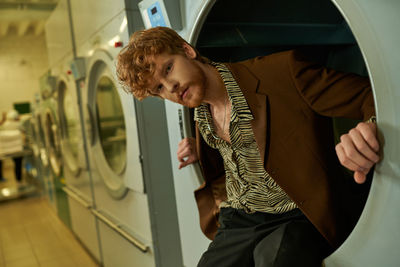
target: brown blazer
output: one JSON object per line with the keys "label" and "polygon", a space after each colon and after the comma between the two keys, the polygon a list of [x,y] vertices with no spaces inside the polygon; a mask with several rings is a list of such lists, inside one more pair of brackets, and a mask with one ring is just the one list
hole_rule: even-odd
{"label": "brown blazer", "polygon": [[[353,74],[336,72],[307,61],[296,51],[287,51],[263,57],[259,57],[238,63],[227,64],[242,91],[253,114],[252,127],[265,169],[292,199],[326,239],[335,247],[339,246],[351,232],[363,208],[363,204],[349,187],[349,183],[353,183],[340,172],[339,164],[335,151],[331,117],[343,117],[368,120],[375,113],[373,97],[368,79]],[[213,239],[218,225],[219,203],[226,198],[225,183],[225,173],[222,159],[218,151],[208,147],[196,128],[197,148],[205,182],[200,188],[194,191],[200,215],[200,223],[202,230],[208,238]]]}

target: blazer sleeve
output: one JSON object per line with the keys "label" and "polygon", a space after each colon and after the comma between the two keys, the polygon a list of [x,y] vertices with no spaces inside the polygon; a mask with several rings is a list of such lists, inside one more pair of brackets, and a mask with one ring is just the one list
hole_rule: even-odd
{"label": "blazer sleeve", "polygon": [[219,153],[219,151],[208,146],[203,139],[199,131],[197,121],[196,123],[196,141],[197,151],[199,158],[199,162],[205,182],[194,192],[200,218],[200,226],[203,232],[209,239],[213,240],[215,236],[218,227],[219,205],[222,201],[226,200],[225,177],[225,172],[222,158]]}
{"label": "blazer sleeve", "polygon": [[310,62],[305,59],[302,54],[295,50],[287,52],[287,66],[289,69],[291,78],[294,85],[301,96],[311,109],[321,115],[332,117],[345,117],[355,119],[359,119],[368,120],[371,116],[375,115],[374,101],[370,83],[368,78],[363,77],[350,73],[340,72],[323,67],[319,64]]}

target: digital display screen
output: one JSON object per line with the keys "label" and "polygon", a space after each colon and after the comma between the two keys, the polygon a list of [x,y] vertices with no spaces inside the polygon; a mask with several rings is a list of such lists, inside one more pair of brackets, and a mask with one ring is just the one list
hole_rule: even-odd
{"label": "digital display screen", "polygon": [[147,12],[150,24],[151,24],[151,27],[163,26],[166,27],[167,25],[164,17],[163,10],[161,7],[160,2],[161,1],[157,1],[155,2],[147,8]]}

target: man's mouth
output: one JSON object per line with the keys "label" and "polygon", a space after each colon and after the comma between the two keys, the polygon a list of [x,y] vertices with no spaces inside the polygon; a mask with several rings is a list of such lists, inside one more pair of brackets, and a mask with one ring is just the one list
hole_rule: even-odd
{"label": "man's mouth", "polygon": [[181,98],[182,100],[186,97],[189,90],[189,88],[187,88],[184,90],[183,91],[181,94]]}

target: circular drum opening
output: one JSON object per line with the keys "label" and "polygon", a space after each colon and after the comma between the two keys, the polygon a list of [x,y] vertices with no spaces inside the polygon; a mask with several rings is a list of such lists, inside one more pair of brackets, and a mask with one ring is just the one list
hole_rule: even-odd
{"label": "circular drum opening", "polygon": [[100,141],[105,158],[108,164],[113,171],[115,173],[119,175],[125,170],[126,162],[126,134],[124,117],[121,102],[115,85],[111,79],[106,76],[102,76],[99,80],[97,85],[96,102],[97,127]]}
{"label": "circular drum opening", "polygon": [[59,142],[58,129],[57,123],[54,117],[54,114],[52,110],[48,110],[46,113],[45,122],[45,129],[46,133],[49,158],[50,165],[53,172],[57,177],[61,174],[61,150]]}
{"label": "circular drum opening", "polygon": [[93,142],[90,148],[96,168],[100,177],[111,196],[116,199],[124,197],[128,191],[124,181],[127,163],[127,138],[125,120],[121,99],[118,93],[116,83],[111,73],[108,61],[109,59],[107,54],[98,53],[99,59],[96,58],[90,68],[90,73],[88,87],[88,102],[89,128],[92,129]]}
{"label": "circular drum opening", "polygon": [[69,88],[64,80],[60,80],[57,87],[58,93],[58,100],[61,135],[63,153],[63,157],[66,165],[73,175],[78,176],[80,169],[78,161],[79,157],[79,144],[81,136],[80,129],[79,115],[75,100],[76,100],[74,92]]}
{"label": "circular drum opening", "polygon": [[[196,47],[202,55],[218,62],[236,62],[259,56],[263,56],[278,52],[294,49],[298,49],[310,61],[317,62],[326,67],[339,71],[348,72],[367,77],[368,73],[364,60],[359,47],[349,27],[339,11],[329,0],[315,0],[301,1],[292,0],[278,1],[261,1],[221,0],[203,10],[203,14],[199,15],[198,24],[194,26],[189,42]],[[347,207],[349,214],[357,213],[349,223],[354,229],[362,210],[352,210],[353,206],[363,206],[366,201],[371,184],[373,171],[371,171],[365,184],[359,185],[354,182],[351,172],[342,167],[340,171],[347,186],[354,195],[354,202]],[[360,120],[338,118],[332,118],[332,143],[329,147],[334,149],[334,144],[339,141],[339,136],[355,126]],[[193,110],[185,108],[185,118],[192,129],[185,129],[190,132],[187,136],[194,136]]]}

